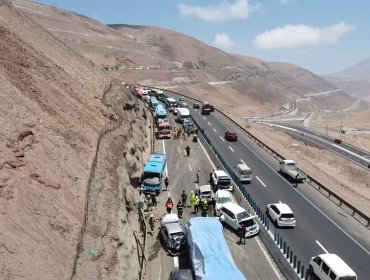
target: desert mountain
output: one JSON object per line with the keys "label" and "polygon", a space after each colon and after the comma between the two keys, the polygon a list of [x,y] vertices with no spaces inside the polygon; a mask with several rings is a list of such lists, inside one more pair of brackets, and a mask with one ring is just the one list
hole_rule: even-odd
{"label": "desert mountain", "polygon": [[365,101],[370,102],[370,58],[362,61],[350,67],[335,73],[324,75],[323,78],[352,95],[360,98]]}
{"label": "desert mountain", "polygon": [[21,12],[26,14],[55,35],[72,48],[114,76],[133,83],[139,82],[150,85],[177,87],[178,91],[203,99],[207,99],[231,113],[236,113],[241,116],[262,115],[281,110],[295,99],[304,99],[299,102],[300,109],[297,114],[304,116],[310,111],[323,112],[336,112],[348,108],[352,110],[362,110],[366,106],[350,95],[334,86],[320,77],[302,68],[290,64],[265,62],[254,58],[229,54],[205,44],[187,35],[157,27],[127,25],[123,24],[107,25],[77,14],[54,8],[30,2],[16,0],[14,3]]}
{"label": "desert mountain", "polygon": [[[0,279],[70,279],[73,273],[87,275],[86,271],[74,261],[81,258],[76,250],[79,243],[81,227],[85,218],[84,211],[88,185],[93,192],[95,200],[88,215],[94,218],[94,224],[87,223],[85,236],[89,238],[90,244],[101,244],[98,249],[105,252],[104,263],[109,263],[109,268],[99,267],[100,263],[78,262],[88,266],[89,270],[103,277],[105,273],[118,273],[117,262],[124,254],[117,252],[117,241],[132,235],[129,222],[117,229],[117,218],[126,219],[131,206],[125,205],[135,201],[134,191],[125,190],[125,198],[120,189],[130,185],[127,171],[132,166],[131,174],[137,171],[145,141],[138,147],[129,140],[136,138],[142,139],[147,126],[145,120],[131,108],[136,108],[127,96],[127,112],[121,112],[120,124],[127,129],[118,131],[117,143],[110,145],[108,136],[100,138],[101,133],[107,122],[116,120],[117,116],[112,109],[116,103],[112,101],[117,96],[122,99],[126,97],[121,91],[121,84],[109,86],[109,81],[103,72],[86,59],[16,9],[7,0],[0,0],[0,151]],[[104,146],[108,150],[116,153],[133,148],[138,156],[125,163],[126,157],[120,157],[120,161],[112,159],[110,154],[100,153]],[[121,263],[120,270],[125,270],[125,266],[135,267],[136,257]],[[128,259],[135,245],[128,242],[123,249]],[[104,232],[104,240],[96,229],[101,227],[105,228],[108,223],[110,228]],[[102,208],[109,199],[112,204],[109,212]],[[99,139],[100,147],[98,160],[94,161]],[[135,129],[126,125],[132,120],[136,122]],[[119,163],[123,163],[118,176],[115,172]],[[96,219],[91,211],[97,211],[99,215]],[[133,279],[126,275],[122,274],[120,278]],[[99,176],[100,165],[105,169]],[[114,197],[107,198],[106,192],[110,195],[114,193]],[[94,226],[94,238],[90,237]],[[99,160],[104,159],[103,166]]]}

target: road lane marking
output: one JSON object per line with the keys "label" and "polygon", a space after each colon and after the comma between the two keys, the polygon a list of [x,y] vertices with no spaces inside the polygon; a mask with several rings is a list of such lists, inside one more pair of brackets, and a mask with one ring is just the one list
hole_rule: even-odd
{"label": "road lane marking", "polygon": [[329,253],[321,243],[317,240],[315,241],[327,255],[328,253],[329,255]]}
{"label": "road lane marking", "polygon": [[[162,141],[163,145],[163,150],[165,156],[166,154],[165,145],[164,138]],[[165,172],[167,178],[168,176],[168,172],[167,163],[166,161]]]}
{"label": "road lane marking", "polygon": [[210,122],[208,122],[208,125],[211,126]]}
{"label": "road lane marking", "polygon": [[204,120],[207,118],[203,117]]}
{"label": "road lane marking", "polygon": [[174,258],[174,266],[175,268],[179,268],[179,258],[180,257],[176,256]]}
{"label": "road lane marking", "polygon": [[231,151],[234,152],[234,150],[229,146],[228,146]]}
{"label": "road lane marking", "polygon": [[214,170],[215,168],[216,170],[216,166],[215,165],[210,158],[210,157],[202,144],[200,140],[199,143],[205,154],[211,164]]}
{"label": "road lane marking", "polygon": [[214,132],[217,133],[217,130],[213,128]]}
{"label": "road lane marking", "polygon": [[[336,223],[326,214],[317,206],[312,202],[304,195],[296,189],[294,188],[292,189],[295,191],[320,213],[336,227],[351,240],[365,252],[369,255],[370,255],[370,251],[368,250],[355,239],[340,226]],[[276,172],[276,170],[271,167],[268,163],[255,152],[250,148],[249,148],[247,144],[240,140],[241,143],[250,151],[264,163],[268,168],[274,172]],[[281,177],[280,178],[288,183],[288,182]]]}
{"label": "road lane marking", "polygon": [[222,141],[225,141],[223,137],[221,135],[220,137]]}
{"label": "road lane marking", "polygon": [[240,160],[241,162],[246,165],[246,164],[241,158]]}
{"label": "road lane marking", "polygon": [[279,199],[279,203],[282,204],[282,203]]}
{"label": "road lane marking", "polygon": [[189,164],[188,165],[191,172],[192,170],[191,165]]}
{"label": "road lane marking", "polygon": [[263,187],[267,188],[267,187],[263,182],[258,176],[255,176],[259,182],[263,185]]}

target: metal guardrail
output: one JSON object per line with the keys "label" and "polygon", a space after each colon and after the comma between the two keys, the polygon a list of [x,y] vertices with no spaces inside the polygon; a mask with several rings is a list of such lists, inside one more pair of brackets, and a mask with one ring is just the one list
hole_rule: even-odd
{"label": "metal guardrail", "polygon": [[[364,226],[369,228],[370,224],[370,217],[351,204],[329,189],[322,184],[317,180],[311,176],[307,174],[307,178],[306,181],[312,186],[316,189],[320,191],[324,196],[325,194],[320,190],[324,190],[327,194],[326,197],[328,197],[334,203],[336,202],[330,198],[335,198],[338,202],[336,204],[346,211],[346,212],[350,214]],[[224,112],[216,108],[214,109],[222,115],[235,126],[242,131],[259,146],[269,153],[275,158],[279,161],[286,159],[282,155],[275,151],[270,147],[253,135],[242,126],[232,119]],[[187,98],[196,102],[203,103],[201,100],[194,98],[169,90],[165,89],[160,89],[174,94],[180,96]]]}

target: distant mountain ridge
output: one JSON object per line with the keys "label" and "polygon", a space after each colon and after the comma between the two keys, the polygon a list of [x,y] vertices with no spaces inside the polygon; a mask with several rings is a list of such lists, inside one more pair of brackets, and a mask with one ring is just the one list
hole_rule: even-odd
{"label": "distant mountain ridge", "polygon": [[340,71],[326,75],[324,76],[331,76],[347,78],[370,79],[370,57],[366,59],[359,62],[354,65]]}
{"label": "distant mountain ridge", "polygon": [[[39,4],[18,0],[13,0],[14,5],[21,11],[59,38],[66,44],[92,61],[112,76],[134,83],[138,82],[150,85],[163,86],[175,86],[184,93],[202,98],[206,97],[224,107],[228,107],[233,111],[237,109],[248,114],[256,108],[263,113],[280,110],[282,105],[296,98],[302,98],[305,94],[331,91],[336,88],[331,83],[303,68],[287,63],[269,62],[260,60],[252,57],[230,54],[206,44],[185,34],[158,27],[118,24],[105,25],[95,20],[73,13]],[[308,99],[300,103],[301,109],[300,114],[307,115],[307,111],[340,110],[350,107],[355,103],[355,98],[340,90],[330,95],[322,95]],[[223,85],[217,82],[228,82]]]}

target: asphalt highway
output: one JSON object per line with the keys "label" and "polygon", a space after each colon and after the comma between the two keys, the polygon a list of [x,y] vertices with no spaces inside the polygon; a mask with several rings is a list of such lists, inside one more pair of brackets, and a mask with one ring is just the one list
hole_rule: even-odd
{"label": "asphalt highway", "polygon": [[[191,190],[195,191],[197,185],[201,185],[208,184],[210,170],[215,167],[199,141],[195,143],[191,138],[184,139],[180,139],[174,139],[156,140],[155,145],[155,152],[166,153],[167,159],[167,168],[166,172],[169,178],[169,191],[163,190],[158,199],[158,205],[155,210],[158,216],[163,216],[165,213],[165,201],[170,194],[176,204],[183,190],[189,195]],[[280,275],[267,256],[262,244],[258,237],[249,238],[246,245],[237,245],[238,237],[236,233],[229,229],[225,229],[225,237],[236,264],[240,271],[249,279],[282,279]],[[188,256],[172,257],[165,250],[160,238],[156,232],[155,237],[157,237],[153,247],[154,251],[149,258],[150,259],[152,274],[150,279],[169,279],[170,272],[177,269],[191,268]],[[194,216],[200,216],[200,213],[194,214],[192,208],[186,206],[183,216],[180,220],[182,225],[190,218]],[[169,113],[169,120],[172,127],[180,125],[175,123],[173,115]],[[198,168],[200,169],[200,183],[195,182],[195,175]],[[188,144],[191,148],[190,157],[185,156],[185,148]],[[178,211],[174,210],[175,214]]]}
{"label": "asphalt highway", "polygon": [[[314,190],[305,184],[295,187],[278,173],[277,161],[274,165],[273,160],[266,160],[267,154],[255,145],[245,136],[228,122],[222,115],[215,112],[207,116],[200,115],[200,110],[190,109],[191,115],[198,123],[227,164],[231,168],[238,163],[244,162],[250,166],[254,174],[254,179],[250,184],[245,186],[249,193],[261,208],[265,210],[266,204],[280,201],[288,204],[294,212],[297,222],[295,229],[270,229],[272,234],[277,230],[307,269],[311,257],[325,252],[336,253],[357,273],[359,279],[370,279],[370,234],[369,230],[347,215],[339,208],[324,198],[319,198],[313,194]],[[231,143],[224,139],[224,133],[230,128],[238,132],[239,140]]]}

